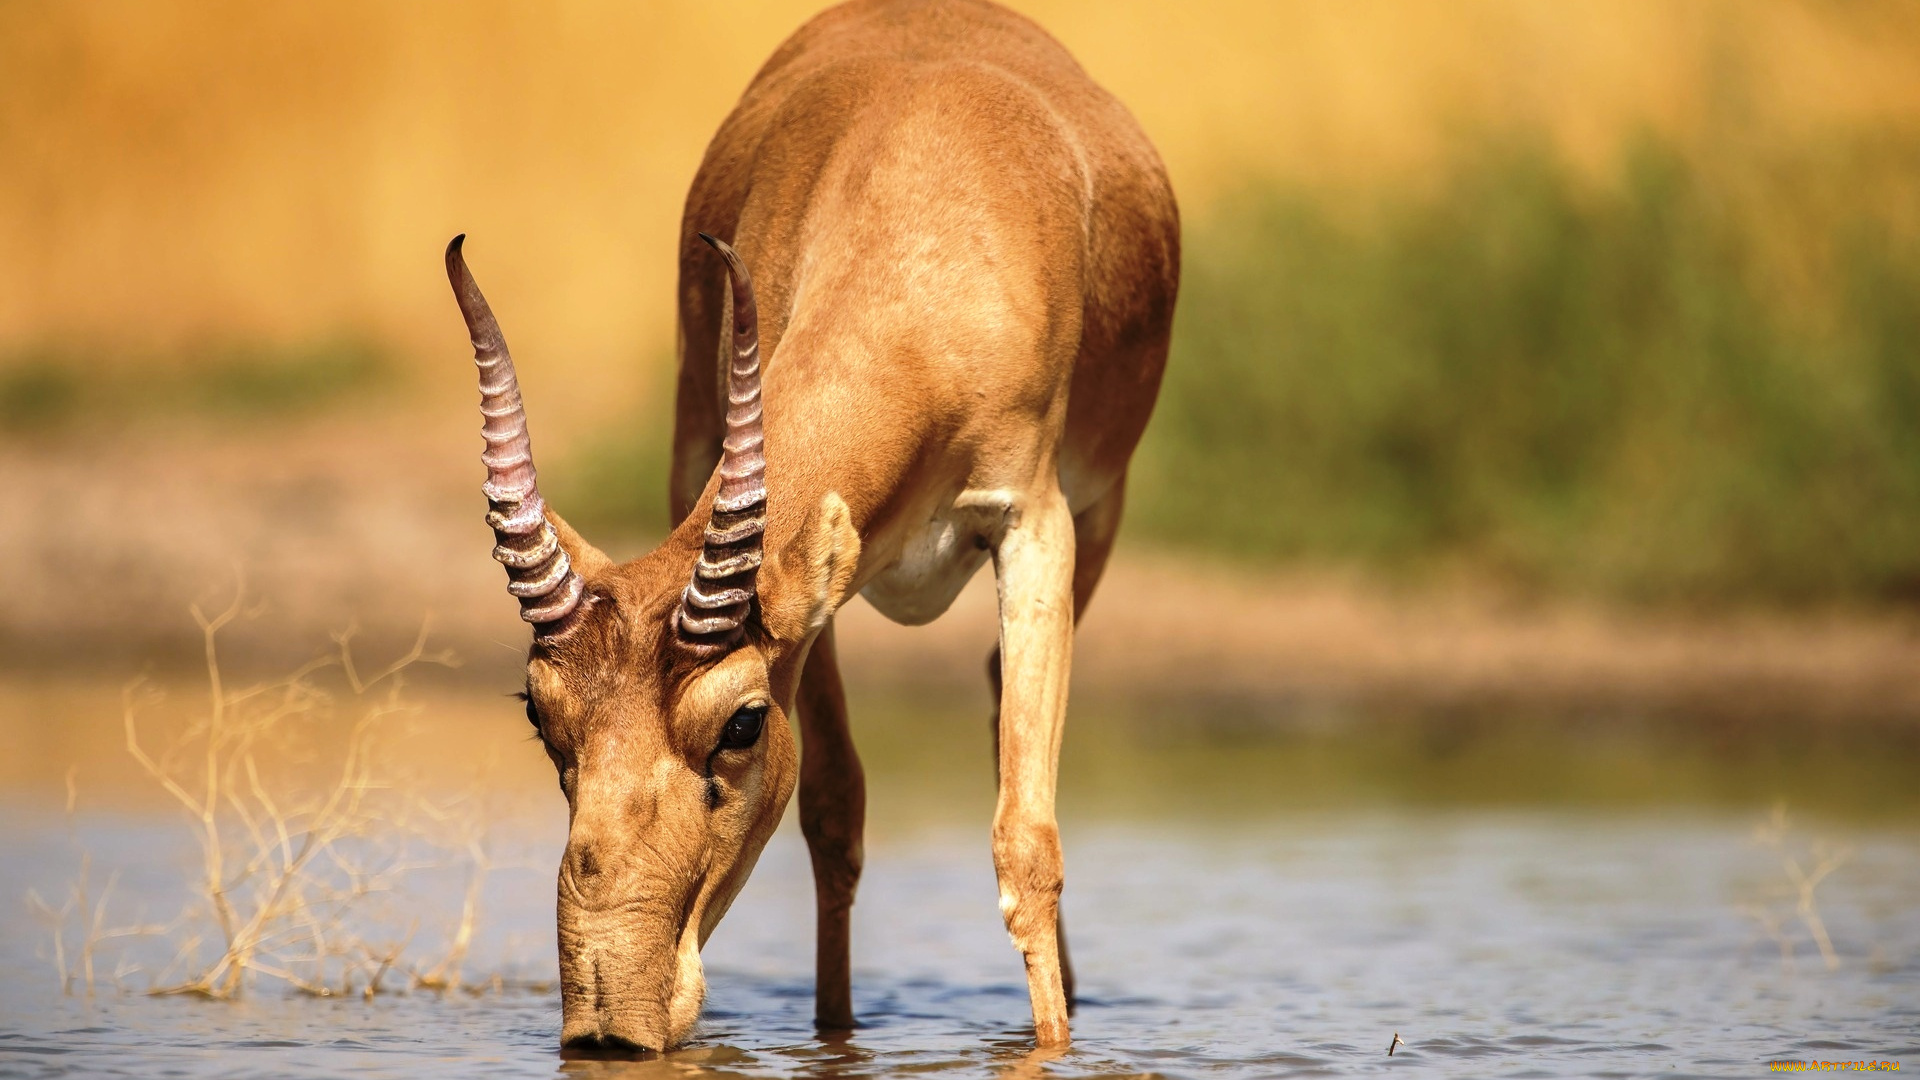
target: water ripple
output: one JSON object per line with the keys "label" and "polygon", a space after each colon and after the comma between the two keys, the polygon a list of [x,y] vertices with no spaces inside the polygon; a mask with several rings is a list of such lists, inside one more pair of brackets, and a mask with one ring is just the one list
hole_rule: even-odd
{"label": "water ripple", "polygon": [[[872,845],[856,921],[856,1032],[824,1041],[811,1029],[811,886],[806,855],[793,835],[778,837],[707,952],[711,1001],[694,1047],[642,1062],[562,1062],[557,1058],[558,1002],[553,991],[321,1001],[263,993],[240,1005],[108,993],[92,1001],[53,995],[46,960],[33,954],[45,931],[18,911],[0,914],[0,1077],[436,1077],[715,1078],[927,1076],[1051,1080],[1136,1076],[1231,1080],[1411,1069],[1422,1074],[1501,1077],[1755,1075],[1773,1058],[1920,1060],[1914,1036],[1920,990],[1920,837],[1861,838],[1858,861],[1823,887],[1823,912],[1843,963],[1828,973],[1807,945],[1791,974],[1734,906],[1767,866],[1753,858],[1744,823],[1465,816],[1452,819],[1275,823],[1239,834],[1100,826],[1076,833],[1066,905],[1082,987],[1072,1050],[1033,1052],[1024,983],[994,909],[991,870],[976,837]],[[550,941],[551,885],[536,881],[491,899],[499,940]],[[60,847],[0,829],[0,857],[14,874],[53,871],[16,856]],[[529,971],[553,962],[539,955],[512,958]]]}

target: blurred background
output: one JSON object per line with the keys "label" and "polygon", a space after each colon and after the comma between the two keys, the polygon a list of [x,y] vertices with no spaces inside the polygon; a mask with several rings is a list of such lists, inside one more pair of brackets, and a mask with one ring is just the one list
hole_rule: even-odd
{"label": "blurred background", "polygon": [[[1017,0],[1133,111],[1163,153],[1184,212],[1185,268],[1170,368],[1134,473],[1119,550],[1079,635],[1060,794],[1082,1049],[1056,1062],[1027,1060],[1025,984],[995,916],[986,838],[995,793],[983,662],[997,632],[986,576],[932,627],[895,628],[856,599],[836,624],[870,798],[867,870],[855,932],[857,1039],[814,1042],[809,864],[786,826],[709,950],[708,1063],[755,1075],[948,1068],[979,1074],[1267,1076],[1376,1062],[1391,1037],[1458,1074],[1676,1070],[1744,1076],[1770,1058],[1912,1058],[1920,1013],[1920,574],[1920,6],[1904,0],[1191,0]],[[514,347],[549,501],[612,554],[641,554],[665,530],[676,239],[683,198],[708,139],[763,60],[820,2],[10,0],[0,18],[0,859],[16,892],[0,898],[0,1051],[95,1074],[210,1070],[251,1053],[266,1073],[471,1076],[485,1062],[550,1071],[556,1037],[551,873],[567,813],[517,700],[529,636],[488,553],[473,365],[440,258],[458,232]],[[202,993],[250,963],[255,982],[347,997],[321,1006],[274,990],[239,1010],[113,994],[203,974]],[[350,627],[357,666],[306,667]],[[428,626],[421,661],[360,692]],[[294,866],[285,827],[329,858]],[[1190,596],[1233,597],[1195,626]],[[197,621],[233,606],[211,649]],[[421,991],[360,1008],[373,988]]]}
{"label": "blurred background", "polygon": [[[1852,811],[1912,811],[1920,676],[1920,10],[1896,0],[1197,4],[1018,0],[1133,110],[1163,153],[1184,209],[1186,268],[1170,373],[1136,467],[1120,555],[1082,634],[1067,770],[1124,805],[1156,797],[1137,778],[1185,753],[1203,770],[1224,745],[1294,755],[1284,789],[1305,798],[1767,801],[1782,794]],[[56,792],[71,761],[102,799],[117,791],[119,688],[131,676],[191,681],[203,658],[188,604],[223,605],[242,575],[255,610],[222,643],[242,671],[270,672],[328,648],[328,631],[356,623],[369,650],[401,648],[425,616],[464,666],[422,683],[446,723],[548,785],[511,702],[526,638],[486,551],[472,368],[439,256],[459,231],[514,344],[552,502],[606,548],[636,555],[664,530],[677,220],[704,144],[765,56],[817,3],[137,3],[0,4],[0,454],[9,483],[0,539],[11,595],[0,609],[0,767],[12,792]],[[943,623],[902,631],[855,602],[841,631],[867,738],[908,758],[977,743],[986,795],[983,658],[993,639],[991,588],[982,580]],[[1177,619],[1182,594],[1223,586],[1243,601],[1201,637]]]}

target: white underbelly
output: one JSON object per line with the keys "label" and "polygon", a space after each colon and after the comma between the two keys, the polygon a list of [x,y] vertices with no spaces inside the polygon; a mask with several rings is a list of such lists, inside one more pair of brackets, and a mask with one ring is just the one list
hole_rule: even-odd
{"label": "white underbelly", "polygon": [[871,579],[860,593],[887,618],[905,625],[924,625],[944,613],[969,581],[990,559],[991,551],[1004,532],[1015,499],[1008,491],[965,491],[949,506],[945,507],[903,543],[899,557]]}

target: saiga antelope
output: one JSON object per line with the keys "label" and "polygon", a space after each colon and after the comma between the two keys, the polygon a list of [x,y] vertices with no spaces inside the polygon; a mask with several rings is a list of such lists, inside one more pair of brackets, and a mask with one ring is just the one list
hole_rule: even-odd
{"label": "saiga antelope", "polygon": [[479,363],[493,549],[534,633],[527,670],[527,714],[557,768],[572,822],[557,881],[564,1047],[662,1050],[688,1038],[705,992],[699,950],[741,887],[797,785],[818,900],[816,1018],[824,1029],[851,1027],[848,919],[863,861],[864,778],[848,729],[833,636],[833,613],[857,592],[898,623],[931,621],[989,558],[998,583],[1001,640],[988,669],[997,689],[998,798],[991,831],[1003,919],[1025,962],[1038,1044],[1067,1044],[1070,974],[1057,929],[1063,865],[1053,806],[1074,627],[1101,575],[1119,525],[1128,460],[1155,404],[1179,276],[1177,209],[1161,162],[1132,117],[1036,24],[982,0],[855,0],[812,19],[763,66],[708,148],[686,203],[679,253],[680,352],[670,497],[677,526],[650,555],[615,565],[541,501],[514,369],[498,326],[453,240],[446,263]]}

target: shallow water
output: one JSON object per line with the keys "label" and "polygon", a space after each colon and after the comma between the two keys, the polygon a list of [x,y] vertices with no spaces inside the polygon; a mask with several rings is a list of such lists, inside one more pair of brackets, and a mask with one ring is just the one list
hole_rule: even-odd
{"label": "shallow water", "polygon": [[[264,986],[247,1001],[231,1004],[103,991],[92,999],[60,996],[46,952],[47,931],[13,902],[0,908],[0,1076],[183,1076],[788,1075],[1275,1076],[1395,1069],[1458,1076],[1756,1075],[1777,1059],[1920,1061],[1920,835],[1902,822],[1824,827],[1855,853],[1816,894],[1841,965],[1828,972],[1801,925],[1788,921],[1794,967],[1739,905],[1767,899],[1785,879],[1778,860],[1752,843],[1753,817],[1700,811],[1434,810],[1411,812],[1270,810],[1241,820],[1070,821],[1066,912],[1082,993],[1070,1052],[1031,1054],[1023,977],[997,917],[990,861],[981,830],[878,822],[856,915],[856,1007],[864,1025],[845,1041],[820,1042],[811,1027],[811,885],[802,841],[785,827],[706,951],[711,996],[696,1046],[649,1062],[562,1062],[557,1055],[558,995],[516,983],[496,993],[316,1000]],[[12,892],[69,875],[76,844],[123,871],[123,889],[161,891],[191,853],[173,821],[93,815],[77,822],[17,809],[5,818],[4,863]],[[550,871],[532,863],[495,874],[487,897],[485,938],[470,967],[526,976],[552,971]],[[558,852],[557,822],[545,819],[518,840],[541,861]]]}

